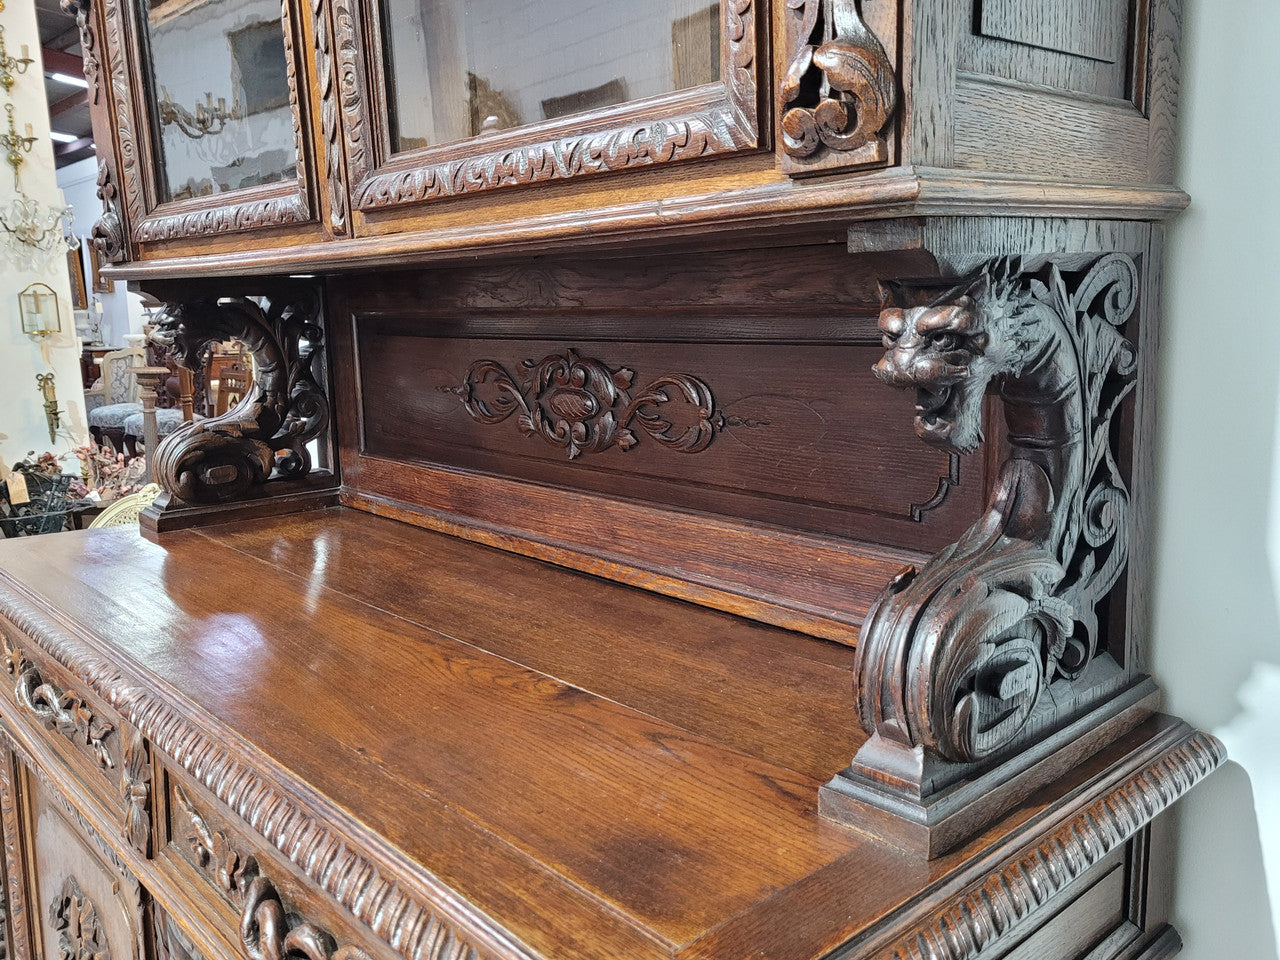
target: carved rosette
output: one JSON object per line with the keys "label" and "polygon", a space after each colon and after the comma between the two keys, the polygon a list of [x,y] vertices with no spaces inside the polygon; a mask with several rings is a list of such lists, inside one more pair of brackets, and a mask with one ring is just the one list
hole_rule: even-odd
{"label": "carved rosette", "polygon": [[96,906],[82,891],[74,877],[68,877],[64,880],[59,896],[50,906],[50,917],[52,928],[58,937],[58,960],[110,960],[107,941]]}
{"label": "carved rosette", "polygon": [[515,377],[496,360],[484,359],[472,364],[461,387],[451,390],[460,397],[468,414],[479,423],[497,424],[516,414],[522,434],[539,436],[548,443],[566,449],[570,459],[615,448],[627,452],[639,443],[634,426],[662,445],[679,452],[694,453],[706,449],[728,422],[718,411],[710,388],[698,378],[682,375],[662,376],[632,395],[634,372],[628,368],[612,369],[603,362],[569,350],[564,354],[522,361]]}
{"label": "carved rosette", "polygon": [[814,168],[831,169],[882,163],[889,158],[884,132],[898,105],[894,68],[882,44],[862,19],[855,0],[786,0],[786,7],[799,22],[792,25],[795,44],[790,64],[780,84],[781,138],[789,172],[795,173]]}
{"label": "carved rosette", "polygon": [[988,757],[1016,740],[1051,683],[1076,679],[1099,651],[1098,605],[1115,585],[1127,561],[1128,493],[1117,463],[1112,427],[1117,410],[1135,383],[1137,352],[1119,330],[1134,310],[1139,282],[1134,262],[1124,255],[1107,255],[1082,272],[1066,274],[1054,265],[1026,273],[1017,260],[996,261],[957,285],[887,284],[881,322],[887,352],[874,371],[879,379],[917,392],[915,430],[925,442],[954,453],[969,453],[981,442],[981,401],[990,386],[1002,400],[1010,447],[986,512],[959,541],[896,579],[872,606],[861,632],[856,664],[862,724],[874,737],[865,750],[882,753],[886,745],[966,763]]}
{"label": "carved rosette", "polygon": [[322,376],[323,340],[316,299],[309,296],[298,299],[272,298],[220,298],[169,305],[152,335],[181,364],[192,370],[200,369],[203,352],[212,342],[238,339],[253,356],[256,381],[237,406],[221,416],[185,425],[158,445],[154,466],[156,480],[173,496],[188,504],[211,504],[240,500],[272,479],[300,479],[312,470],[307,444],[321,434],[329,423],[329,403],[320,383]]}

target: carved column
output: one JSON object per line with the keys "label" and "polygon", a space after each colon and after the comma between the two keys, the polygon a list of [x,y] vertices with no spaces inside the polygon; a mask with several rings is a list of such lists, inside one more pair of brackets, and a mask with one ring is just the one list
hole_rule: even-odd
{"label": "carved column", "polygon": [[[215,508],[318,490],[327,492],[329,503],[337,483],[330,472],[314,476],[308,444],[325,434],[330,418],[330,407],[324,386],[324,343],[317,296],[293,290],[289,295],[258,297],[211,297],[169,304],[152,335],[183,368],[198,370],[208,347],[215,342],[238,339],[253,358],[254,382],[239,404],[221,416],[190,422],[158,444],[152,465],[154,478],[166,491],[142,517],[145,532],[192,525]],[[165,517],[175,520],[167,528]]]}
{"label": "carved column", "polygon": [[1104,652],[1098,608],[1127,565],[1129,493],[1118,464],[1117,413],[1136,380],[1137,352],[1122,330],[1134,312],[1139,284],[1137,266],[1127,255],[1110,254],[1077,271],[1065,272],[1053,263],[1029,272],[1018,259],[995,260],[961,281],[884,284],[880,325],[887,351],[873,373],[889,385],[916,390],[915,432],[926,443],[957,454],[971,453],[982,442],[982,398],[994,390],[1003,408],[1009,447],[985,512],[958,542],[898,576],[872,606],[861,632],[855,662],[861,721],[869,737],[849,767],[822,789],[820,804],[823,814],[937,855],[1018,801],[1032,786],[1023,775],[1036,760],[1041,778],[1086,756],[1110,738],[1149,708],[1140,701],[1149,687],[1129,685],[1128,696],[1100,697],[1094,691],[1124,692],[1125,674]]}

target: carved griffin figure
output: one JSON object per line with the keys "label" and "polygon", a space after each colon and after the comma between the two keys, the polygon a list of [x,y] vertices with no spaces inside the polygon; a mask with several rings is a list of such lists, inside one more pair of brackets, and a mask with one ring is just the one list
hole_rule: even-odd
{"label": "carved griffin figure", "polygon": [[863,626],[857,657],[863,724],[875,737],[913,750],[921,746],[953,761],[977,761],[1011,744],[1031,716],[1044,690],[1057,678],[1074,678],[1090,663],[1098,646],[1097,604],[1114,585],[1126,562],[1128,494],[1112,451],[1111,423],[1117,408],[1134,383],[1136,352],[1118,329],[1134,310],[1137,272],[1129,257],[1109,254],[1080,275],[1068,277],[1055,265],[1027,274],[1018,260],[998,260],[956,285],[886,283],[880,324],[887,352],[873,370],[879,380],[916,391],[915,429],[923,441],[948,451],[968,454],[981,443],[983,398],[994,388],[1003,403],[1010,450],[985,513],[959,541],[898,578],[877,600]]}

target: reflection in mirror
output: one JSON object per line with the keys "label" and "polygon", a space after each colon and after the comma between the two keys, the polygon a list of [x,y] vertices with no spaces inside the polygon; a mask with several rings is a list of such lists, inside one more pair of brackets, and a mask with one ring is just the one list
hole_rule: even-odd
{"label": "reflection in mirror", "polygon": [[715,82],[720,72],[720,6],[704,0],[381,0],[392,146],[396,152],[461,140]]}
{"label": "reflection in mirror", "polygon": [[297,158],[280,3],[275,0],[140,0],[147,36],[146,52],[154,111],[153,123],[158,131],[158,191],[162,201],[210,195],[295,178]]}

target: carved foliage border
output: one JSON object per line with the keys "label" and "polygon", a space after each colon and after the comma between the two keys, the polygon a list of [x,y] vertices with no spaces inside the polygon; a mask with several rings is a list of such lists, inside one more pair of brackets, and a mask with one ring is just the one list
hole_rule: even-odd
{"label": "carved foliage border", "polygon": [[668,118],[639,119],[599,132],[517,145],[486,153],[457,156],[458,149],[479,148],[477,140],[446,146],[451,156],[434,162],[428,159],[409,168],[376,171],[372,138],[378,135],[370,120],[370,84],[360,52],[363,43],[370,42],[360,23],[356,0],[333,0],[340,94],[354,206],[363,211],[504,187],[690,159],[748,149],[759,143],[756,78],[756,11],[753,0],[722,0],[727,58],[722,70],[726,99],[702,109]]}
{"label": "carved foliage border", "polygon": [[[62,632],[33,605],[7,594],[0,596],[0,611],[47,653],[114,706],[147,737],[305,873],[323,891],[409,960],[531,960],[530,955],[513,942],[504,942],[495,934],[487,944],[471,933],[484,919],[473,911],[469,917],[455,894],[428,876],[421,880],[432,891],[425,904],[310,813],[297,807],[284,792],[233,756],[227,744],[209,739],[172,708],[128,680],[112,662]],[[1127,840],[1225,761],[1225,750],[1217,738],[1194,731],[1156,753],[1121,784],[986,879],[965,889],[874,955],[880,960],[974,960],[1046,902]]]}
{"label": "carved foliage border", "polygon": [[149,124],[138,122],[134,108],[142,109],[141,98],[135,99],[128,68],[132,53],[126,41],[128,13],[121,0],[102,0],[106,32],[106,56],[110,66],[120,171],[134,241],[151,242],[206,236],[311,220],[307,146],[304,121],[299,101],[293,23],[289,0],[281,1],[289,99],[297,156],[297,178],[290,193],[223,204],[213,207],[167,213],[144,210],[145,186],[140,137]]}
{"label": "carved foliage border", "polygon": [[320,98],[320,108],[325,170],[329,201],[329,227],[336,234],[345,234],[348,230],[349,209],[345,167],[342,153],[340,113],[332,40],[333,34],[329,19],[328,0],[309,0],[315,48],[315,62]]}

